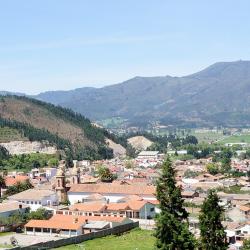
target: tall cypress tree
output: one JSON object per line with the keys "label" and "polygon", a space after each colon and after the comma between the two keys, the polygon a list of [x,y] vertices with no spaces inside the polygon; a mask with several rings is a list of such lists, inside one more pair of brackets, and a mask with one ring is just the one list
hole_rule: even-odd
{"label": "tall cypress tree", "polygon": [[223,216],[224,210],[219,204],[220,199],[214,190],[210,190],[208,196],[203,203],[201,210],[200,217],[199,215],[200,232],[202,249],[207,250],[224,250],[228,249],[228,245],[226,237],[226,233],[221,221]]}
{"label": "tall cypress tree", "polygon": [[156,244],[156,248],[163,250],[191,250],[195,248],[195,240],[193,234],[189,231],[188,224],[188,212],[184,209],[183,204],[184,201],[181,196],[181,188],[176,186],[175,171],[170,160],[168,159],[162,164],[162,172],[161,176],[157,182],[156,196],[160,203],[160,208],[161,212],[156,219],[156,233],[155,235],[157,239]]}

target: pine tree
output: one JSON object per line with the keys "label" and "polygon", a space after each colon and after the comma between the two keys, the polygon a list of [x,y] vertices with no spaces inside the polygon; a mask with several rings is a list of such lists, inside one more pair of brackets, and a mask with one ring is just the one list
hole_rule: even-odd
{"label": "pine tree", "polygon": [[250,250],[250,240],[248,239],[249,240],[244,240],[243,242],[243,246],[241,250]]}
{"label": "pine tree", "polygon": [[156,244],[156,248],[163,250],[190,250],[195,249],[195,240],[193,234],[189,231],[188,224],[188,214],[183,205],[184,201],[181,196],[181,188],[176,186],[175,171],[169,159],[167,159],[162,166],[162,174],[158,181],[157,180],[156,196],[160,203],[160,208],[161,212],[156,219],[156,233],[155,235],[157,239]]}
{"label": "pine tree", "polygon": [[224,212],[224,209],[219,204],[220,199],[214,190],[210,190],[208,196],[203,203],[201,210],[201,212],[199,218],[200,229],[201,241],[202,249],[207,250],[225,250],[229,247],[227,242],[225,229],[222,224],[221,220]]}

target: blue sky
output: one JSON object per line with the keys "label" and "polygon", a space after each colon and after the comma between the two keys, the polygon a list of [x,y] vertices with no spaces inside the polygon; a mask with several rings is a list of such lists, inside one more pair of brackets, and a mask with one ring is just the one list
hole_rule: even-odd
{"label": "blue sky", "polygon": [[104,0],[78,0],[22,0],[0,1],[0,89],[4,90],[24,92],[32,94],[47,90],[70,89],[87,86],[93,86],[97,87],[120,82],[135,76],[150,76],[165,75],[180,76],[196,72],[217,61],[223,61],[246,60],[250,59],[250,17],[249,13],[250,1],[246,0],[176,0],[172,1],[164,0]]}

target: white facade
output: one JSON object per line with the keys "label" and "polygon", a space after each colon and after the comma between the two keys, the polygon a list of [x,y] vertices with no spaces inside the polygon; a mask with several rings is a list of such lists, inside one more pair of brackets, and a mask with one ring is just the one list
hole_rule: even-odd
{"label": "white facade", "polygon": [[[89,196],[93,194],[89,192],[68,192],[68,199],[70,203],[70,204],[74,204],[80,202],[81,202]],[[105,197],[106,201],[113,202],[111,203],[116,203],[121,199],[125,198],[126,197],[130,195],[126,194],[119,194],[109,193],[107,194],[101,194]],[[141,195],[141,198],[147,200],[156,200],[156,198],[152,195]]]}
{"label": "white facade", "polygon": [[236,231],[242,233],[240,234],[245,234],[249,235],[250,233],[250,225],[246,224],[246,225],[242,227],[237,229]]}
{"label": "white facade", "polygon": [[26,229],[25,232],[28,235],[47,236],[54,236],[67,237],[71,237],[79,235],[83,234],[82,233],[82,228],[80,228],[77,230],[60,230],[60,233],[56,232],[58,231],[54,229],[46,229],[40,228],[39,230],[34,228],[29,228],[31,229]]}
{"label": "white facade", "polygon": [[5,217],[5,218],[10,216],[15,213],[25,213],[27,210],[28,206],[18,202],[12,201],[8,202],[1,203],[0,212],[0,217]]}
{"label": "white facade", "polygon": [[[42,197],[29,197],[31,198],[25,197],[15,197],[15,195],[9,197],[9,200],[14,200],[20,202],[29,206],[32,211],[36,211],[38,208],[55,205],[58,205],[58,198],[56,194],[57,193],[51,193],[53,194],[46,195]],[[38,191],[39,193],[39,190]]]}
{"label": "white facade", "polygon": [[46,173],[45,171],[46,175],[46,178],[50,179],[54,177],[56,175],[57,169],[58,168],[46,168]]}
{"label": "white facade", "polygon": [[138,154],[137,159],[154,159],[152,160],[158,159],[158,157],[159,151],[142,151]]}

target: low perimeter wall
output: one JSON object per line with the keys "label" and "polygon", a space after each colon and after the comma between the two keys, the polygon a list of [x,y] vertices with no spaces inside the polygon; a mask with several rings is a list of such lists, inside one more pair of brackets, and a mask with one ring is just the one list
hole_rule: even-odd
{"label": "low perimeter wall", "polygon": [[[139,227],[139,222],[133,222],[135,223],[131,223],[114,227],[114,228],[107,229],[96,232],[89,233],[82,235],[72,237],[49,241],[47,242],[43,242],[36,244],[24,247],[17,247],[11,249],[14,250],[28,250],[49,249],[74,244],[78,244],[87,240],[103,237],[110,235],[118,235],[125,232],[137,227]],[[27,237],[29,237],[28,234]]]}

